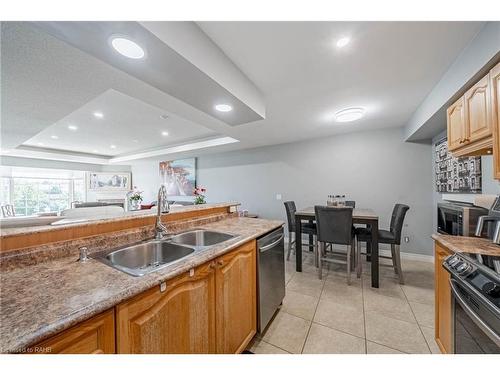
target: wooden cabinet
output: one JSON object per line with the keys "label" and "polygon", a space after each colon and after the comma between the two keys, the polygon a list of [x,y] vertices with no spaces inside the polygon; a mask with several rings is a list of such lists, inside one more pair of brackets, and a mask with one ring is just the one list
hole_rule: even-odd
{"label": "wooden cabinet", "polygon": [[256,244],[254,240],[222,256],[189,272],[167,281],[165,288],[155,287],[121,304],[116,307],[117,321],[117,353],[237,353],[243,351],[256,333]]}
{"label": "wooden cabinet", "polygon": [[491,121],[493,133],[493,142],[494,174],[494,178],[500,180],[500,62],[490,72],[490,79],[491,101]]}
{"label": "wooden cabinet", "polygon": [[216,303],[217,321],[216,325],[217,347],[217,353],[238,353],[244,350],[256,332],[256,242],[252,241],[242,246],[237,250],[224,255],[216,260]]}
{"label": "wooden cabinet", "polygon": [[450,285],[449,283],[450,277],[449,273],[442,267],[442,263],[447,256],[452,254],[452,252],[436,242],[435,245],[435,339],[442,353],[452,353],[453,349],[452,338],[452,301]]}
{"label": "wooden cabinet", "polygon": [[192,353],[215,353],[215,294],[214,263],[210,262],[166,282],[166,287],[159,286],[151,289],[117,306],[117,345],[118,353],[167,353],[171,354]]}
{"label": "wooden cabinet", "polygon": [[491,92],[490,75],[488,74],[467,91],[460,99],[447,109],[447,120],[448,148],[455,156],[476,155],[485,155],[491,152],[493,143],[491,113]]}
{"label": "wooden cabinet", "polygon": [[466,132],[464,140],[465,143],[473,143],[492,136],[492,131],[490,114],[491,108],[491,99],[489,74],[484,77],[465,93],[464,99],[465,107],[465,125]]}
{"label": "wooden cabinet", "polygon": [[451,152],[462,146],[463,140],[465,138],[464,105],[464,97],[462,97],[447,109],[447,128],[448,148]]}
{"label": "wooden cabinet", "polygon": [[115,353],[115,329],[114,310],[111,309],[71,328],[32,347],[28,352],[32,353],[47,354],[110,354]]}

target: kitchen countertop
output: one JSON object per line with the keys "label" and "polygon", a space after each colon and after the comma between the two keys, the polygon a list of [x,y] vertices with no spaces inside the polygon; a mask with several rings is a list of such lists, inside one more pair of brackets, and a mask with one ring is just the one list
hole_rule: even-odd
{"label": "kitchen countertop", "polygon": [[221,231],[237,235],[237,237],[207,249],[196,252],[162,269],[141,277],[133,277],[93,259],[85,263],[77,262],[74,257],[55,260],[2,273],[0,277],[1,288],[0,315],[0,352],[21,352],[26,348],[114,306],[127,299],[197,266],[213,259],[284,224],[280,221],[236,217],[222,220],[196,227]]}
{"label": "kitchen countertop", "polygon": [[476,237],[453,236],[436,233],[432,235],[433,239],[452,251],[459,253],[474,253],[484,255],[500,256],[500,246],[493,243],[489,239]]}
{"label": "kitchen countertop", "polygon": [[[156,210],[137,210],[139,211],[124,212],[118,215],[89,218],[85,221],[81,221],[67,224],[57,225],[42,225],[38,226],[2,228],[0,235],[2,237],[24,235],[51,231],[55,231],[71,227],[81,227],[89,225],[101,224],[147,217],[153,217],[157,215]],[[211,203],[200,205],[192,205],[180,207],[172,207],[169,213],[162,214],[162,217],[168,217],[168,215],[184,212],[189,212],[207,209],[225,207],[237,206],[240,204],[236,202],[225,202],[221,203]],[[64,217],[59,218],[64,220]]]}

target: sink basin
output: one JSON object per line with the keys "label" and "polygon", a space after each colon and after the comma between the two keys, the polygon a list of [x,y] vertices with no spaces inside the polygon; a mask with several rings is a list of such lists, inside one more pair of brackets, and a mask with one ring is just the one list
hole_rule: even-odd
{"label": "sink basin", "polygon": [[205,248],[211,246],[215,245],[228,240],[236,237],[236,236],[229,234],[221,232],[206,230],[192,230],[174,236],[169,239],[170,242],[177,244],[193,247],[197,249]]}
{"label": "sink basin", "polygon": [[154,240],[149,242],[138,244],[114,251],[103,257],[97,258],[100,261],[114,268],[122,271],[133,276],[142,276],[162,268],[187,256],[195,251],[196,249],[165,241],[158,241]]}

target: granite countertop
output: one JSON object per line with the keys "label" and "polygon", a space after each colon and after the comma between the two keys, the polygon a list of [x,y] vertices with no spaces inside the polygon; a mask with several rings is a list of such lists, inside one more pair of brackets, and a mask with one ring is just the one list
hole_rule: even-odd
{"label": "granite countertop", "polygon": [[235,217],[196,227],[221,231],[237,235],[237,237],[205,250],[198,251],[169,266],[141,277],[133,277],[93,259],[85,263],[77,262],[74,257],[50,261],[1,273],[0,330],[0,352],[19,352],[23,349],[110,308],[127,299],[201,264],[211,260],[284,224],[280,221]]}
{"label": "granite countertop", "polygon": [[500,246],[493,243],[489,239],[476,237],[471,237],[447,235],[436,233],[432,235],[433,239],[452,251],[459,253],[474,253],[484,255],[500,256]]}
{"label": "granite countertop", "polygon": [[[14,236],[60,230],[65,228],[76,227],[121,221],[147,217],[153,217],[157,215],[156,210],[142,210],[138,211],[125,212],[119,215],[92,218],[86,221],[59,225],[45,225],[26,227],[2,228],[0,235],[0,237]],[[162,217],[181,212],[189,212],[207,209],[225,207],[237,206],[241,203],[233,202],[224,202],[222,203],[217,203],[198,205],[192,205],[180,207],[172,207],[169,213],[165,214],[162,214]]]}

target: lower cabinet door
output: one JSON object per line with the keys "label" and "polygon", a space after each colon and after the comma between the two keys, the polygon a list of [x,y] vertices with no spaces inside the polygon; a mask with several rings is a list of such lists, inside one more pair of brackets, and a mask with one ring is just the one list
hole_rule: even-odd
{"label": "lower cabinet door", "polygon": [[216,321],[217,353],[238,353],[243,351],[256,333],[256,314],[257,310],[256,301],[256,241],[254,240],[216,259],[216,308],[217,314]]}
{"label": "lower cabinet door", "polygon": [[42,354],[111,354],[115,353],[115,329],[114,310],[111,309],[73,327],[30,348],[27,353]]}
{"label": "lower cabinet door", "polygon": [[170,353],[174,354],[193,353],[215,353],[215,295],[214,263],[211,262],[166,282],[166,288],[162,291],[160,286],[153,288],[117,306],[117,345],[118,353]]}

